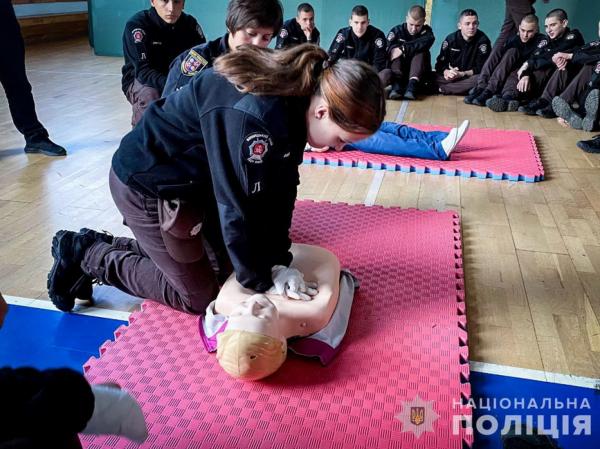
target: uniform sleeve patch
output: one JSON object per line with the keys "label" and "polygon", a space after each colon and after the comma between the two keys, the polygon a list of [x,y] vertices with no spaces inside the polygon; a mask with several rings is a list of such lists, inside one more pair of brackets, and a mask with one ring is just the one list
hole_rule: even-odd
{"label": "uniform sleeve patch", "polygon": [[566,37],[567,40],[571,40],[575,38],[575,35],[573,33],[569,33]]}
{"label": "uniform sleeve patch", "polygon": [[488,48],[487,44],[484,44],[480,45],[479,49],[482,54],[486,54],[488,50]]}
{"label": "uniform sleeve patch", "polygon": [[342,43],[345,39],[342,33],[338,33],[338,35],[336,37],[335,41],[338,43]]}
{"label": "uniform sleeve patch", "polygon": [[256,164],[262,164],[263,159],[270,149],[273,144],[271,136],[263,133],[251,133],[244,140],[244,146],[243,153],[249,163]]}
{"label": "uniform sleeve patch", "polygon": [[181,73],[186,76],[192,77],[199,73],[202,69],[208,65],[208,61],[202,56],[194,50],[190,50],[181,64]]}
{"label": "uniform sleeve patch", "polygon": [[598,41],[594,41],[590,43],[590,46],[594,46],[592,47],[599,46],[600,44],[600,40],[596,40]]}
{"label": "uniform sleeve patch", "polygon": [[395,39],[395,33],[392,31],[390,31],[387,37],[387,39],[390,43],[391,42]]}
{"label": "uniform sleeve patch", "polygon": [[279,37],[283,39],[285,39],[288,35],[288,31],[284,28],[282,28],[279,34]]}
{"label": "uniform sleeve patch", "polygon": [[133,39],[135,44],[143,42],[144,38],[145,38],[145,34],[144,30],[140,28],[137,28],[131,31]]}
{"label": "uniform sleeve patch", "polygon": [[378,38],[375,40],[375,44],[378,48],[382,48],[384,45],[384,40],[382,38]]}
{"label": "uniform sleeve patch", "polygon": [[548,42],[546,41],[548,40],[544,39],[540,41],[538,45],[538,48],[542,48],[546,46]]}
{"label": "uniform sleeve patch", "polygon": [[442,50],[446,50],[448,46],[449,45],[447,40],[444,40],[443,44],[442,45]]}
{"label": "uniform sleeve patch", "polygon": [[594,71],[595,71],[596,74],[600,74],[600,62],[598,62],[596,66]]}
{"label": "uniform sleeve patch", "polygon": [[197,24],[196,30],[198,35],[202,38],[205,38],[205,35],[201,26],[199,25],[201,24]]}

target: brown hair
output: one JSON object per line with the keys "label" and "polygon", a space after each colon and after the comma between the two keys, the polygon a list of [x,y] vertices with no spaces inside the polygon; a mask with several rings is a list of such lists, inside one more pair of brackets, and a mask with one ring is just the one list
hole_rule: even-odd
{"label": "brown hair", "polygon": [[289,96],[308,96],[317,95],[323,97],[329,107],[332,120],[346,131],[358,133],[371,134],[378,129],[385,115],[385,101],[383,87],[377,73],[366,63],[354,60],[342,59],[331,65],[327,62],[328,56],[326,51],[312,44],[303,44],[283,50],[274,51],[249,45],[240,46],[236,51],[217,58],[214,65],[216,71],[222,75],[242,92],[260,95]]}
{"label": "brown hair", "polygon": [[418,5],[413,5],[408,11],[407,15],[411,17],[415,20],[421,20],[426,18],[426,12],[424,8],[422,6]]}
{"label": "brown hair", "polygon": [[529,15],[525,15],[522,19],[521,22],[530,23],[532,23],[536,25],[536,27],[539,27],[539,21],[538,17],[534,14],[527,14]]}
{"label": "brown hair", "polygon": [[226,27],[232,33],[244,28],[272,28],[276,34],[281,28],[283,23],[283,12],[281,4],[279,0],[230,0],[227,8]]}

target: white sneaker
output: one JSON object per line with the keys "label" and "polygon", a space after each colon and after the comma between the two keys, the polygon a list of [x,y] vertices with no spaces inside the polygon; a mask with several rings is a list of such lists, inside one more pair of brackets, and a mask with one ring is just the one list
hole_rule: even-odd
{"label": "white sneaker", "polygon": [[470,124],[469,120],[464,120],[458,128],[452,128],[449,133],[448,136],[441,141],[441,144],[444,150],[448,158],[451,153],[458,145],[466,133],[468,129]]}

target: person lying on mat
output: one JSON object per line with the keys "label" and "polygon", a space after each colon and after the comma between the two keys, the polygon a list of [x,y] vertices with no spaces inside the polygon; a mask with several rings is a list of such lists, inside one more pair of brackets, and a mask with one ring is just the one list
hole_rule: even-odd
{"label": "person lying on mat", "polygon": [[[77,433],[121,435],[141,443],[147,438],[147,428],[141,408],[131,395],[114,384],[90,386],[82,374],[68,368],[42,370],[26,367],[15,368],[5,367],[0,369],[0,393],[2,400],[0,411],[0,448],[21,449],[53,448],[60,449],[82,449]],[[0,292],[0,329],[9,308]]]}
{"label": "person lying on mat", "polygon": [[157,301],[189,313],[202,314],[217,295],[221,284],[233,270],[237,279],[244,287],[260,293],[268,291],[275,285],[277,292],[294,298],[317,293],[303,280],[302,273],[289,267],[292,260],[289,235],[304,147],[307,141],[314,147],[330,146],[337,147],[368,137],[379,128],[385,114],[385,102],[380,81],[373,69],[361,62],[342,60],[330,65],[325,51],[310,43],[278,51],[248,45],[220,57],[213,68],[203,70],[188,86],[152,104],[145,113],[139,125],[125,136],[113,158],[109,182],[113,199],[136,239],[117,238],[85,228],[77,232],[60,230],[53,238],[52,251],[54,262],[48,277],[48,294],[56,307],[64,311],[71,311],[77,298],[90,298],[92,282],[96,281],[113,286],[132,295]]}
{"label": "person lying on mat", "polygon": [[[356,150],[371,153],[403,157],[409,157],[436,160],[448,160],[451,154],[465,135],[469,126],[469,120],[464,120],[458,128],[452,128],[449,132],[437,131],[424,131],[401,124],[392,122],[384,122],[376,133],[366,139],[347,144],[342,148],[346,150]],[[322,152],[329,151],[329,147],[309,149],[313,152]]]}

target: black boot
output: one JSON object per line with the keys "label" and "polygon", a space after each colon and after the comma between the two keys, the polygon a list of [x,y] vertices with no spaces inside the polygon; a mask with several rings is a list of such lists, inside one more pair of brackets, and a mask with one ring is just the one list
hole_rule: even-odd
{"label": "black boot", "polygon": [[485,89],[476,97],[472,100],[472,104],[477,106],[481,106],[482,107],[486,105],[487,100],[488,100],[493,97],[493,92],[486,89]]}
{"label": "black boot", "polygon": [[418,80],[414,79],[410,79],[406,91],[404,94],[404,98],[408,100],[416,100],[416,93],[418,85]]}
{"label": "black boot", "polygon": [[552,105],[548,104],[548,105],[544,107],[537,110],[536,111],[536,115],[540,116],[544,118],[556,118],[557,116],[554,112]]}
{"label": "black boot", "polygon": [[484,90],[483,88],[479,88],[475,87],[470,90],[468,95],[464,97],[463,102],[466,104],[472,104],[473,100],[479,96]]}
{"label": "black boot", "polygon": [[47,137],[36,137],[32,138],[26,138],[26,145],[24,149],[25,153],[41,153],[48,156],[66,156],[67,153],[64,147],[58,145],[53,142]]}
{"label": "black boot", "polygon": [[588,140],[577,141],[577,146],[584,151],[588,153],[600,153],[600,135],[598,135],[593,138],[594,139]]}
{"label": "black boot", "polygon": [[536,115],[537,110],[542,109],[548,106],[550,104],[544,99],[539,99],[533,100],[526,105],[524,105],[518,108],[518,111],[526,114],[527,115]]}
{"label": "black boot", "polygon": [[404,90],[402,87],[399,83],[394,83],[392,87],[392,91],[390,92],[389,99],[392,100],[400,100],[403,98],[404,94]]}

